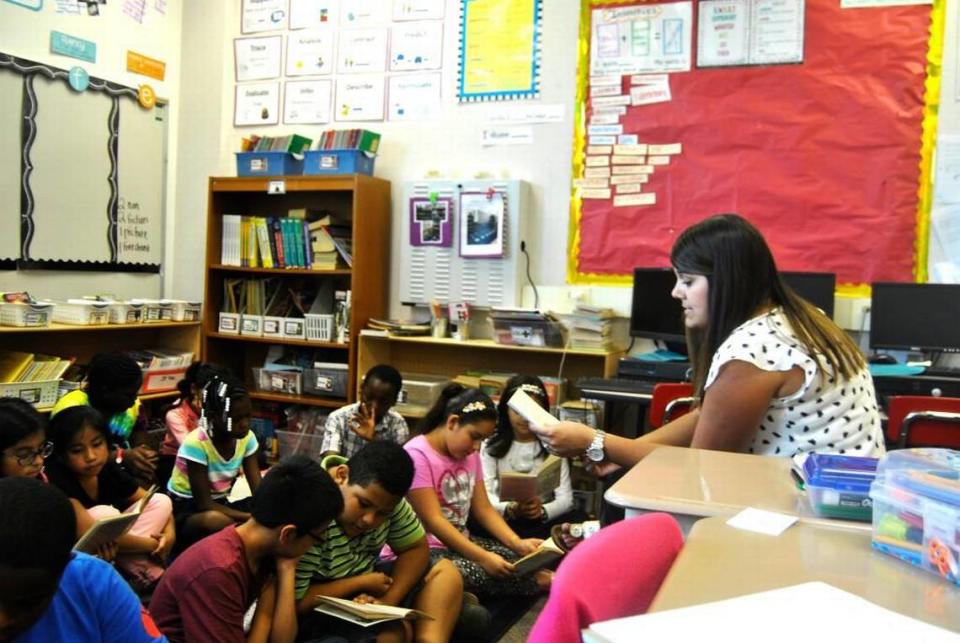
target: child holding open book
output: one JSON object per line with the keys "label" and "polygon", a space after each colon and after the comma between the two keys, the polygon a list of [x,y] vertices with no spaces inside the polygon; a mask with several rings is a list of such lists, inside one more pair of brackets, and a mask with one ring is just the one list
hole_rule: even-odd
{"label": "child holding open book", "polygon": [[559,462],[559,484],[543,497],[536,494],[519,497],[502,498],[501,479],[504,473],[534,474],[551,456],[530,428],[528,421],[508,407],[508,400],[520,389],[549,412],[549,398],[544,384],[537,376],[517,375],[508,380],[499,401],[497,429],[481,451],[485,486],[491,503],[514,531],[524,537],[548,538],[552,526],[566,522],[577,522],[583,519],[583,515],[574,515],[569,463],[565,458]]}
{"label": "child holding open book", "polygon": [[[109,456],[109,431],[105,418],[91,406],[74,406],[61,411],[50,421],[49,430],[54,452],[47,464],[47,474],[50,482],[58,487],[70,498],[77,514],[84,512],[97,520],[137,510],[146,493],[132,476]],[[119,553],[117,564],[137,591],[146,591],[153,587],[163,573],[165,562],[175,542],[175,535],[170,498],[156,493],[149,500],[129,532],[116,540]]]}
{"label": "child holding open book", "polygon": [[[432,559],[447,558],[452,560],[463,576],[465,590],[484,596],[503,595],[531,595],[549,588],[552,573],[544,570],[528,575],[517,575],[513,561],[534,551],[542,544],[539,539],[521,537],[511,529],[490,502],[484,485],[478,452],[483,441],[494,433],[498,412],[490,398],[478,390],[451,384],[442,391],[440,397],[424,419],[426,434],[415,437],[404,446],[414,462],[415,474],[408,495],[408,500],[427,529]],[[471,537],[466,525],[469,516],[478,522],[493,538]]]}

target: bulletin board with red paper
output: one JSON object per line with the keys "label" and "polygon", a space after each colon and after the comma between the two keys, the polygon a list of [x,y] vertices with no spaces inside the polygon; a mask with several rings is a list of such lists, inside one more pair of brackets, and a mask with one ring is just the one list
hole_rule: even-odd
{"label": "bulletin board with red paper", "polygon": [[[874,281],[910,281],[923,275],[925,192],[927,192],[939,84],[933,85],[927,70],[939,62],[942,4],[841,9],[840,0],[805,0],[802,63],[697,68],[697,2],[692,3],[690,71],[667,73],[669,101],[627,106],[618,119],[595,116],[609,95],[631,95],[631,75],[622,75],[619,90],[590,92],[591,19],[594,8],[650,7],[648,2],[583,1],[568,278],[573,283],[627,282],[634,266],[669,266],[669,251],[679,232],[713,213],[738,212],[759,226],[783,270],[835,271],[839,283],[860,284]],[[637,134],[637,143],[672,146],[638,189],[654,196],[637,199],[636,185],[622,195],[618,189],[626,179],[613,180],[607,198],[597,190],[602,160],[590,160],[588,129],[591,123],[622,124],[623,135]],[[590,146],[590,152],[606,152],[603,146]]]}

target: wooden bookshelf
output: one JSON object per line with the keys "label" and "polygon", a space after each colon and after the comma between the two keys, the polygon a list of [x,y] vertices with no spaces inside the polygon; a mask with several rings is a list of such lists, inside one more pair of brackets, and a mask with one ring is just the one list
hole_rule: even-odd
{"label": "wooden bookshelf", "polygon": [[[337,407],[355,399],[357,378],[357,337],[371,317],[383,317],[386,312],[390,245],[390,182],[365,175],[330,175],[257,178],[213,177],[209,178],[204,311],[202,330],[202,353],[205,360],[222,364],[243,375],[255,401]],[[349,342],[341,343],[218,333],[224,279],[246,276],[251,278],[270,277],[302,280],[308,278],[333,281],[334,290],[350,290],[352,298]],[[292,207],[327,211],[352,222],[353,267],[331,270],[291,269],[227,266],[221,262],[222,220],[224,213],[283,218]],[[318,361],[348,363],[348,392],[344,399],[254,391],[252,369],[262,366],[269,348],[278,345],[316,350]],[[268,183],[283,179],[285,190],[283,194],[267,194]]]}

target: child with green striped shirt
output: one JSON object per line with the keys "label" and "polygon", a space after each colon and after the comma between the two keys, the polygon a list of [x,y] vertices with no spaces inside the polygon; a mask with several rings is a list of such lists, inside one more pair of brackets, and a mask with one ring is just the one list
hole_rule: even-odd
{"label": "child with green striped shirt", "polygon": [[[404,497],[413,479],[413,463],[401,446],[388,441],[373,441],[348,460],[336,455],[328,455],[321,463],[341,489],[344,510],[327,528],[324,539],[301,557],[296,570],[296,596],[301,617],[301,637],[309,638],[310,633],[327,636],[335,634],[354,640],[375,636],[379,640],[448,641],[460,611],[462,596],[462,578],[450,561],[442,561],[429,568],[429,551],[423,526]],[[379,626],[373,631],[312,611],[318,596],[348,598],[361,602],[413,607],[432,616],[415,622],[395,622]],[[384,545],[388,545],[397,557],[389,565],[377,564]]]}

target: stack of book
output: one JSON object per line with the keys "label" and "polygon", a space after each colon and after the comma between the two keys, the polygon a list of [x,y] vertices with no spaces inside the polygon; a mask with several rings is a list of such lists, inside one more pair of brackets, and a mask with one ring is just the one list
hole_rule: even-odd
{"label": "stack of book", "polygon": [[339,223],[330,215],[325,215],[315,220],[308,220],[308,210],[302,208],[290,210],[287,217],[264,217],[229,214],[222,215],[221,264],[233,266],[273,268],[294,268],[318,270],[336,269],[340,256],[348,267],[352,265],[352,230],[350,226]]}
{"label": "stack of book", "polygon": [[567,322],[570,329],[570,346],[574,348],[603,349],[613,349],[612,330],[612,324],[615,314],[612,309],[583,305],[578,305],[574,311],[568,318]]}
{"label": "stack of book", "polygon": [[291,134],[277,137],[252,135],[241,140],[241,152],[285,152],[298,154],[310,148],[313,140],[297,134]]}
{"label": "stack of book", "polygon": [[323,132],[318,140],[316,150],[358,150],[372,154],[376,154],[379,146],[380,134],[365,129],[353,129],[349,130],[328,130]]}
{"label": "stack of book", "polygon": [[431,331],[431,325],[429,321],[421,323],[413,322],[407,322],[396,320],[384,320],[372,318],[368,320],[368,326],[374,330],[384,331],[398,335],[429,335]]}
{"label": "stack of book", "polygon": [[60,379],[74,361],[72,358],[66,359],[55,356],[5,350],[0,352],[0,382],[6,383],[23,382],[43,382]]}

